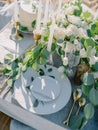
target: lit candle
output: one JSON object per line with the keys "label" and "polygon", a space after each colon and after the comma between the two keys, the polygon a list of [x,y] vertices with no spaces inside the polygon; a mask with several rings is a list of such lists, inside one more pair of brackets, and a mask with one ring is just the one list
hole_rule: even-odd
{"label": "lit candle", "polygon": [[49,0],[47,0],[46,3],[45,8],[44,21],[44,25],[46,25],[48,19],[49,7]]}
{"label": "lit candle", "polygon": [[53,14],[52,19],[52,24],[50,28],[50,32],[48,44],[47,49],[49,51],[51,51],[51,49],[53,38],[54,31],[55,23],[55,18]]}
{"label": "lit candle", "polygon": [[40,31],[40,25],[41,19],[42,7],[42,2],[43,1],[39,0],[38,11],[36,23],[36,30],[39,31]]}

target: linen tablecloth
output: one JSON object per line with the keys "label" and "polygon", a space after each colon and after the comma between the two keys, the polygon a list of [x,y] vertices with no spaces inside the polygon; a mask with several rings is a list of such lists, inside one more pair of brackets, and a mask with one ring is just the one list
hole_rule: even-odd
{"label": "linen tablecloth", "polygon": [[[32,113],[20,107],[18,103],[13,100],[13,96],[11,90],[3,100],[2,96],[3,92],[0,97],[0,111],[1,111],[15,119],[31,127],[32,128],[39,130],[68,130],[68,128],[62,123],[65,118],[66,118],[68,113],[71,106],[71,101],[68,103],[66,107],[65,107],[61,110],[60,111],[53,114],[48,115],[44,116],[40,116]],[[10,21],[12,17],[13,14],[9,13],[9,11],[12,12],[12,7],[14,7],[15,6],[11,5],[11,8],[1,11],[0,12],[0,20],[1,18],[0,25],[0,30],[3,30],[0,33],[0,54],[3,54],[1,55],[0,56],[0,62],[5,62],[3,61],[5,54],[10,53],[11,53],[16,56],[17,56],[24,53],[26,49],[30,47],[34,43],[33,40],[33,35],[31,34],[22,34],[24,35],[24,39],[20,42],[11,41],[10,36],[12,32],[12,27],[10,23]],[[3,23],[2,17],[5,18],[2,16],[6,16],[6,14],[10,17],[4,17],[7,18],[7,19],[3,25],[2,21]],[[21,128],[21,123],[20,126],[19,128]],[[24,128],[26,128],[25,125]],[[7,25],[6,27],[4,26]]]}

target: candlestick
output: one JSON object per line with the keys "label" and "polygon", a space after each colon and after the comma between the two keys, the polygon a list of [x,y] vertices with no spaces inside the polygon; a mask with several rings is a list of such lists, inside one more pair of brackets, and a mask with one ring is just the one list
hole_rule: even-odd
{"label": "candlestick", "polygon": [[51,51],[52,42],[53,38],[54,30],[55,22],[55,18],[53,14],[52,19],[52,24],[50,28],[50,33],[49,37],[48,46],[47,47],[48,51]]}
{"label": "candlestick", "polygon": [[39,31],[40,31],[40,25],[41,19],[42,7],[42,2],[43,1],[39,0],[38,11],[36,24],[36,30]]}

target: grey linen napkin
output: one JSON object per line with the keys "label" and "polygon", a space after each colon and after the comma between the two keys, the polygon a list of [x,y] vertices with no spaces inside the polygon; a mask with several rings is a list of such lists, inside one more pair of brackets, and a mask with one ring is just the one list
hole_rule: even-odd
{"label": "grey linen napkin", "polygon": [[13,3],[9,5],[4,8],[0,9],[0,30],[1,32],[3,28],[11,21],[12,17],[14,14],[14,8],[15,4]]}

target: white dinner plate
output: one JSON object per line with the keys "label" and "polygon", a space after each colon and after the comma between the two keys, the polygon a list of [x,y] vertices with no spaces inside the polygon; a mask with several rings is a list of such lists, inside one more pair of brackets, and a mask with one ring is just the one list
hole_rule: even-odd
{"label": "white dinner plate", "polygon": [[[39,76],[39,74],[30,68],[24,73],[26,74],[23,74],[24,78],[24,86],[21,80],[21,78],[19,78],[19,79],[15,81],[14,88],[14,95],[13,95],[15,100],[24,108],[30,111],[31,112],[42,115],[54,113],[62,109],[68,102],[71,96],[71,85],[69,79],[66,77],[62,78],[61,74],[62,73],[58,72],[57,68],[53,67],[54,66],[47,65],[47,67],[41,66],[41,67],[44,71],[45,75],[50,76],[56,77],[54,78],[59,82],[60,88],[60,93],[58,97],[56,99],[49,102],[45,102],[39,101],[39,103],[37,107],[34,107],[35,97],[33,97],[31,93],[28,92],[25,88],[25,86],[27,86],[31,84],[30,82],[32,82],[31,79],[31,77],[34,77],[34,79]],[[50,72],[47,70],[49,69],[52,68],[52,71]]]}

